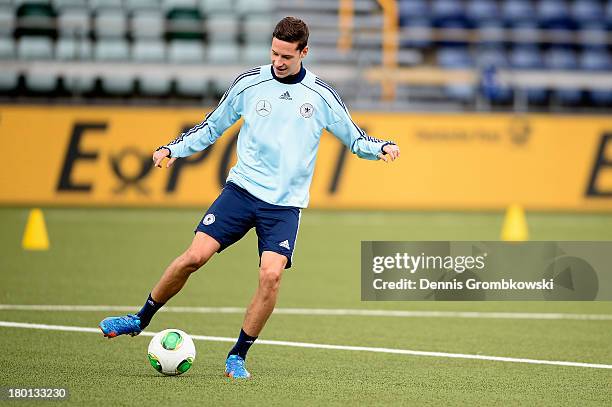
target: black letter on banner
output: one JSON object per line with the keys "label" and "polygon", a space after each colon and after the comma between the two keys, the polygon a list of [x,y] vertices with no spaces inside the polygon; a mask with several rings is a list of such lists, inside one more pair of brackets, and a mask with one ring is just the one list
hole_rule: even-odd
{"label": "black letter on banner", "polygon": [[231,141],[227,145],[222,157],[219,168],[218,177],[218,181],[221,188],[225,185],[226,179],[228,175],[230,162],[233,156],[233,152],[235,148],[237,143],[238,133],[233,133]]}
{"label": "black letter on banner", "polygon": [[58,191],[80,191],[87,192],[91,190],[93,184],[76,184],[71,181],[71,176],[74,164],[78,160],[86,160],[95,161],[98,156],[98,152],[84,152],[78,149],[81,139],[86,131],[102,131],[107,129],[107,123],[76,123],[74,126],[67,152],[65,158],[57,188]]}
{"label": "black letter on banner", "polygon": [[612,190],[603,191],[597,190],[597,178],[600,171],[607,167],[612,167],[612,161],[608,160],[605,155],[607,143],[612,140],[612,133],[606,133],[602,135],[601,140],[595,162],[591,175],[586,194],[587,196],[598,197],[612,197]]}
{"label": "black letter on banner", "polygon": [[[129,146],[125,148],[117,154],[109,158],[112,170],[119,180],[124,183],[114,190],[115,194],[123,193],[130,185],[135,187],[137,191],[143,194],[148,194],[148,190],[139,183],[145,178],[153,167],[153,163],[148,154],[143,154],[134,147]],[[140,167],[137,172],[130,174],[127,173],[122,170],[121,164],[125,158],[130,156],[135,157],[140,163]]]}
{"label": "black letter on banner", "polygon": [[[171,193],[175,192],[179,177],[184,167],[198,164],[204,160],[208,155],[213,148],[214,144],[208,147],[203,151],[201,153],[193,155],[188,158],[187,157],[176,160],[171,168],[171,172],[165,189],[167,193]],[[189,131],[193,126],[184,126],[182,133]]]}

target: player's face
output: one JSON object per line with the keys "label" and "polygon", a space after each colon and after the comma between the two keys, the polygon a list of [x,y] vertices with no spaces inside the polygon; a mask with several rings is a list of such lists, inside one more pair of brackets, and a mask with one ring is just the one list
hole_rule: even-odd
{"label": "player's face", "polygon": [[274,38],[272,39],[271,54],[271,59],[275,75],[281,78],[298,73],[301,67],[301,62],[308,52],[308,45],[302,51],[297,50],[298,43],[291,43]]}

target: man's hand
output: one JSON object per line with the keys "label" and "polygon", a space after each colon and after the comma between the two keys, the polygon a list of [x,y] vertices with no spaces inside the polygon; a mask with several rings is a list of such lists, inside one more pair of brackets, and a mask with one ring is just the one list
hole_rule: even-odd
{"label": "man's hand", "polygon": [[[168,157],[170,154],[170,150],[167,148],[161,148],[153,153],[153,157],[152,158],[155,166],[161,168],[162,166],[161,164],[164,158]],[[168,161],[166,165],[166,169],[167,168],[171,167],[174,162],[175,162],[177,158],[175,157],[171,157]]]}
{"label": "man's hand", "polygon": [[379,158],[388,163],[390,158],[391,162],[400,157],[400,150],[398,146],[393,144],[388,144],[383,147],[383,151],[387,154],[379,154]]}

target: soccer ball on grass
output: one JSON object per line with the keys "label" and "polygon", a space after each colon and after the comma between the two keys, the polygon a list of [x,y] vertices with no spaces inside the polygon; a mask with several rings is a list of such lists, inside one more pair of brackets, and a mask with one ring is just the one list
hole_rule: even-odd
{"label": "soccer ball on grass", "polygon": [[151,365],[159,372],[165,375],[180,375],[190,369],[196,356],[195,346],[191,337],[183,331],[176,329],[166,329],[156,334],[152,339],[148,348],[148,358]]}

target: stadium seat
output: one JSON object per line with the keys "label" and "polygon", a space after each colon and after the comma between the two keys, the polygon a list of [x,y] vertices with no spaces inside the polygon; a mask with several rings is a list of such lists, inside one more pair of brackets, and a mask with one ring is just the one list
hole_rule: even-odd
{"label": "stadium seat", "polygon": [[582,24],[584,23],[597,22],[604,21],[605,15],[603,7],[600,1],[596,0],[575,0],[571,8],[571,14],[574,19]]}
{"label": "stadium seat", "polygon": [[204,60],[204,47],[202,42],[193,40],[173,40],[169,43],[168,52],[168,60],[175,63],[202,63]]}
{"label": "stadium seat", "polygon": [[[96,42],[94,49],[94,56],[96,60],[104,62],[123,62],[129,60],[129,46],[124,40],[114,39],[101,39]],[[106,93],[114,95],[127,95],[132,92],[134,83],[134,78],[128,75],[123,74],[120,72],[108,72],[101,76],[101,82],[102,88]]]}
{"label": "stadium seat", "polygon": [[[165,43],[160,40],[140,40],[135,42],[132,47],[132,58],[134,62],[153,63],[160,63],[165,61],[166,57],[166,50]],[[139,88],[142,94],[153,96],[161,96],[169,93],[171,89],[171,80],[167,77],[148,72],[145,70],[138,76]]]}
{"label": "stadium seat", "polygon": [[429,18],[430,14],[428,4],[425,0],[400,0],[399,5],[399,10],[400,24],[405,26],[405,23],[410,21],[414,19],[422,19]]}
{"label": "stadium seat", "polygon": [[529,0],[507,0],[502,3],[502,15],[506,23],[511,26],[514,26],[515,23],[520,22],[530,21],[534,20],[536,15],[535,10],[531,1]]}
{"label": "stadium seat", "polygon": [[[50,38],[37,36],[31,37],[25,36],[20,39],[17,46],[17,55],[19,59],[33,61],[43,61],[53,59],[53,43]],[[35,73],[28,73],[25,78],[26,89],[39,93],[49,93],[54,91],[57,87],[58,75],[38,71]]]}
{"label": "stadium seat", "polygon": [[581,29],[577,33],[580,44],[584,49],[597,48],[603,48],[607,47],[607,41],[608,33],[606,29],[605,23],[601,22],[595,22],[594,21],[583,24]]}
{"label": "stadium seat", "polygon": [[245,42],[250,43],[269,44],[270,42],[275,23],[270,16],[262,16],[258,15],[250,16],[247,15],[244,20],[243,27]]}
{"label": "stadium seat", "polygon": [[165,20],[160,10],[150,9],[134,10],[134,12],[130,21],[131,27],[131,34],[134,39],[160,39],[163,37],[165,30]]}
{"label": "stadium seat", "polygon": [[119,9],[101,9],[96,14],[94,18],[94,30],[96,38],[105,38],[109,39],[114,38],[122,38],[126,36],[127,30],[127,17],[123,10]]}
{"label": "stadium seat", "polygon": [[202,12],[206,14],[211,13],[215,14],[220,13],[230,13],[234,11],[234,0],[227,0],[223,1],[215,0],[200,0],[199,7]]}
{"label": "stadium seat", "polygon": [[198,0],[162,0],[162,10],[169,11],[175,9],[194,9],[198,8]]}
{"label": "stadium seat", "polygon": [[401,30],[401,36],[402,40],[401,45],[402,47],[423,49],[431,47],[433,35],[433,30],[429,20],[414,18],[415,19],[404,20]]}
{"label": "stadium seat", "polygon": [[511,38],[517,45],[526,44],[533,44],[535,39],[539,37],[539,31],[538,24],[533,20],[525,20],[527,21],[518,22],[518,21],[513,24],[511,34]]}
{"label": "stadium seat", "polygon": [[[90,60],[93,55],[92,45],[89,39],[87,38],[60,37],[56,42],[55,51],[55,57],[57,60],[70,61],[75,61]],[[63,79],[64,87],[70,92],[74,94],[82,94],[92,91],[95,85],[95,79],[94,75],[90,75],[84,76],[80,75],[64,74]]]}
{"label": "stadium seat", "polygon": [[[578,69],[578,61],[574,52],[566,48],[561,48],[553,47],[545,55],[545,64],[548,69],[555,70],[568,70],[573,71]],[[581,91],[578,89],[567,89],[562,89],[554,90],[553,94],[556,95],[560,102],[564,104],[575,105],[579,103],[581,99]]]}
{"label": "stadium seat", "polygon": [[270,44],[248,44],[243,47],[242,52],[242,62],[249,66],[257,66],[266,64],[270,63]]}
{"label": "stadium seat", "polygon": [[89,36],[91,29],[90,16],[87,9],[80,9],[70,8],[68,9],[61,10],[57,20],[58,30],[60,36],[66,36],[79,37],[81,38]]}
{"label": "stadium seat", "polygon": [[106,9],[121,10],[123,7],[123,0],[89,0],[90,9],[97,12],[102,9]]}
{"label": "stadium seat", "polygon": [[160,0],[125,0],[124,8],[129,12],[147,10],[157,10],[161,9],[161,4]]}
{"label": "stadium seat", "polygon": [[[600,49],[598,50],[587,50],[583,52],[580,58],[580,68],[585,71],[596,71],[603,72],[612,70],[612,56],[604,49]],[[612,105],[612,89],[594,89],[587,92],[591,102],[597,105]]]}
{"label": "stadium seat", "polygon": [[271,14],[274,10],[274,0],[235,0],[234,7],[235,11],[245,16],[256,14]]}
{"label": "stadium seat", "polygon": [[[18,82],[18,73],[16,70],[4,69],[0,71],[0,92],[8,92],[13,90],[17,88]],[[16,51],[15,50],[15,45],[13,39],[9,37],[0,37],[0,60],[10,60],[14,59]]]}
{"label": "stadium seat", "polygon": [[[216,43],[212,42],[209,47],[206,60],[210,63],[219,64],[225,64],[238,63],[240,60],[240,50],[235,42],[220,43]],[[267,52],[263,56],[268,55]]]}
{"label": "stadium seat", "polygon": [[91,60],[93,55],[92,44],[88,38],[61,37],[56,41],[55,48],[55,58],[58,60],[73,60],[77,61],[84,60]]}
{"label": "stadium seat", "polygon": [[221,14],[212,14],[208,16],[207,23],[207,37],[210,44],[217,42],[229,42],[236,41],[239,30],[239,21],[237,15],[223,13]]}
{"label": "stadium seat", "polygon": [[486,46],[503,46],[506,40],[505,35],[505,30],[502,22],[498,20],[487,20],[481,22],[477,29],[480,39],[479,44]]}
{"label": "stadium seat", "polygon": [[88,10],[88,4],[87,0],[53,0],[52,3],[55,10],[59,12],[65,9],[75,9]]}
{"label": "stadium seat", "polygon": [[173,8],[168,11],[166,16],[167,20],[167,35],[168,39],[190,39],[199,40],[203,39],[204,30],[203,19],[198,9],[196,8]]}
{"label": "stadium seat", "polygon": [[466,16],[474,26],[480,26],[484,22],[488,22],[492,21],[496,22],[499,21],[499,11],[498,6],[496,2],[492,0],[470,0],[466,5]]}
{"label": "stadium seat", "polygon": [[[467,49],[462,47],[450,47],[448,48],[439,48],[437,51],[437,62],[440,67],[448,69],[467,69],[473,67],[473,61]],[[472,101],[475,95],[475,88],[470,84],[451,84],[445,86],[444,89],[447,96],[452,100],[466,103]]]}
{"label": "stadium seat", "polygon": [[17,37],[26,36],[33,36],[37,35],[54,37],[56,35],[55,24],[55,12],[49,1],[39,0],[34,1],[25,1],[18,5],[16,14],[19,22],[19,26],[16,31]]}
{"label": "stadium seat", "polygon": [[612,27],[612,0],[608,0],[607,5],[606,3],[605,18],[607,23],[609,27]]}
{"label": "stadium seat", "polygon": [[467,22],[462,4],[455,0],[432,0],[431,9],[434,27],[443,28],[460,28],[467,27]]}
{"label": "stadium seat", "polygon": [[164,42],[160,40],[140,40],[134,42],[132,48],[132,59],[136,62],[161,62],[165,61],[166,57],[166,50]]}
{"label": "stadium seat", "polygon": [[570,12],[568,4],[566,0],[540,0],[537,4],[537,13],[539,22],[543,28],[552,29],[571,29],[575,27],[570,19]]}
{"label": "stadium seat", "polygon": [[[514,69],[525,70],[540,70],[544,68],[542,57],[537,47],[533,46],[517,46],[509,53],[509,60],[510,64]],[[527,101],[532,104],[542,104],[546,102],[548,97],[548,91],[544,88],[535,87],[537,88],[527,88],[525,89]]]}
{"label": "stadium seat", "polygon": [[5,6],[0,6],[0,36],[12,36],[15,24],[15,14],[13,8]]}

